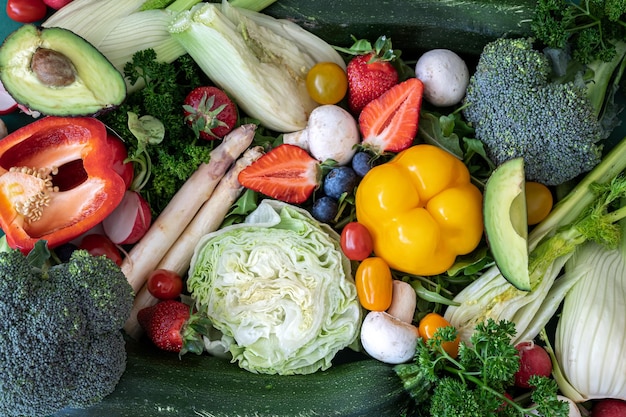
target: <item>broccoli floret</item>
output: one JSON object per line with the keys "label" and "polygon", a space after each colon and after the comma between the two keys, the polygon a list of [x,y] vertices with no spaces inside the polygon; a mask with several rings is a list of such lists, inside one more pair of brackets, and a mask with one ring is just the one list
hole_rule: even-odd
{"label": "broccoli floret", "polygon": [[595,115],[595,110],[587,98],[585,84],[573,82],[554,82],[551,78],[551,62],[543,52],[535,50],[531,38],[510,39],[501,38],[486,45],[479,58],[475,72],[471,78],[467,89],[463,111],[464,116],[474,126],[477,138],[483,142],[490,158],[497,164],[516,157],[525,157],[526,179],[557,186],[591,169],[600,161],[602,152],[601,141],[605,136],[605,132]]}
{"label": "broccoli floret", "polygon": [[535,41],[551,50],[562,51],[569,59],[567,66],[560,75],[564,80],[570,80],[583,74],[589,100],[596,111],[597,116],[605,130],[613,130],[621,121],[619,116],[622,106],[617,104],[614,96],[620,85],[624,86],[623,74],[626,68],[626,3],[622,0],[537,0],[535,12],[531,25]]}
{"label": "broccoli floret", "polygon": [[0,252],[0,375],[0,416],[48,416],[64,408],[85,408],[97,403],[113,391],[125,369],[126,363],[125,341],[122,328],[131,311],[133,300],[133,292],[120,268],[106,257],[95,257],[82,250],[76,251],[67,263],[52,265],[48,262],[38,265],[18,250]]}

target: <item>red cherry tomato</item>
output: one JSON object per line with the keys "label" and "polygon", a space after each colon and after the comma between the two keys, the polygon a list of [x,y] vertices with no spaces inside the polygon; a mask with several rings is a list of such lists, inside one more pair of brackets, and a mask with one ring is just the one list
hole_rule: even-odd
{"label": "red cherry tomato", "polygon": [[32,23],[43,19],[47,13],[47,7],[42,0],[7,0],[6,10],[7,14],[14,21],[22,23]]}
{"label": "red cherry tomato", "polygon": [[147,287],[149,292],[156,298],[163,300],[175,299],[181,294],[183,287],[183,282],[181,276],[174,271],[163,269],[156,269],[148,276]]}
{"label": "red cherry tomato", "polygon": [[363,224],[356,222],[350,222],[343,228],[340,239],[341,248],[345,255],[351,260],[360,261],[370,256],[373,250],[373,240],[367,228]]}
{"label": "red cherry tomato", "polygon": [[80,243],[79,248],[87,251],[94,256],[100,256],[104,255],[115,262],[118,266],[122,264],[122,256],[120,251],[116,245],[106,236],[101,234],[89,234],[84,237]]}

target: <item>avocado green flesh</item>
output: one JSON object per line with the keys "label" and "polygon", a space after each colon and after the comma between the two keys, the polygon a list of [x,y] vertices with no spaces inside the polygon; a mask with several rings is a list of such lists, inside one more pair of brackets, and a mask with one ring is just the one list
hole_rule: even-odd
{"label": "avocado green flesh", "polygon": [[528,266],[527,217],[526,204],[524,166],[522,158],[517,158],[508,161],[499,166],[492,174],[485,187],[484,196],[484,219],[485,233],[495,262],[504,278],[517,288],[524,291],[530,291],[530,282]]}
{"label": "avocado green flesh", "polygon": [[[6,38],[0,49],[0,78],[5,87],[17,102],[29,108],[40,112],[45,115],[66,116],[76,116],[97,115],[122,103],[126,96],[126,86],[122,75],[100,52],[84,39],[68,30],[60,28],[38,28],[33,25],[24,25]],[[56,87],[44,84],[31,69],[31,58],[38,48],[44,48],[59,52],[69,59],[75,70],[75,81],[66,86]]]}

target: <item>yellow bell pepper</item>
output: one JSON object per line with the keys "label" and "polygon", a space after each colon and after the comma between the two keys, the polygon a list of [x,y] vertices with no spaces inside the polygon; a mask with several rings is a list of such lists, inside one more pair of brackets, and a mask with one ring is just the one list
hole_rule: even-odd
{"label": "yellow bell pepper", "polygon": [[367,227],[372,236],[375,254],[383,259],[395,270],[418,275],[433,275],[443,273],[453,265],[457,256],[469,253],[476,248],[483,234],[482,195],[479,189],[470,182],[470,174],[464,163],[446,151],[433,145],[419,144],[400,152],[393,160],[375,167],[368,172],[359,184],[356,194],[356,213],[358,221]]}

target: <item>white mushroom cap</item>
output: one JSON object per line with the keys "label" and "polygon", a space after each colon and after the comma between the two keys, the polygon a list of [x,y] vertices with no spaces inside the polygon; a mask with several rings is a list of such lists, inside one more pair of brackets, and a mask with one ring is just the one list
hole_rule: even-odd
{"label": "white mushroom cap", "polygon": [[364,349],[370,356],[382,362],[392,364],[397,364],[406,362],[414,357],[419,336],[418,329],[413,325],[402,321],[385,312],[379,311],[370,311],[366,316],[362,324],[361,331],[361,342]]}
{"label": "white mushroom cap", "polygon": [[424,98],[433,105],[441,107],[451,106],[460,102],[464,98],[469,81],[469,70],[464,60],[454,52],[446,49],[433,49],[423,54],[418,60],[415,67],[416,77],[422,81],[424,85]]}

